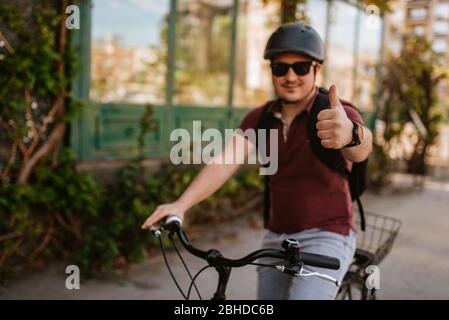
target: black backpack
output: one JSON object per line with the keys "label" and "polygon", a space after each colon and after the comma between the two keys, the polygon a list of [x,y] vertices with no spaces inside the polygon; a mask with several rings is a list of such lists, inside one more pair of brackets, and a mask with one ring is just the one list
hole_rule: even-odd
{"label": "black backpack", "polygon": [[[360,215],[361,230],[365,231],[365,220],[363,207],[360,198],[367,186],[367,177],[368,159],[359,163],[354,162],[351,171],[346,168],[345,161],[339,150],[333,149],[328,149],[323,147],[317,134],[316,123],[319,112],[329,107],[328,91],[324,88],[320,88],[311,110],[309,117],[307,132],[312,149],[319,160],[328,167],[341,175],[348,180],[352,201],[357,201]],[[280,102],[279,101],[270,102],[265,105],[258,121],[256,129],[264,129],[268,130],[272,128],[274,118],[271,111],[275,105]],[[267,227],[270,213],[270,200],[269,175],[264,175],[264,226]],[[256,136],[256,146],[258,146],[257,141],[257,133]],[[269,163],[263,166],[268,167]]]}

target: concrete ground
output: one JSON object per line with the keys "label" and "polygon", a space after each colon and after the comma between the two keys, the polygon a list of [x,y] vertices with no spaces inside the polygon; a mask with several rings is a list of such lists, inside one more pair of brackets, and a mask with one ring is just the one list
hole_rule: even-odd
{"label": "concrete ground", "polygon": [[[399,178],[400,187],[381,194],[367,193],[363,198],[365,209],[401,219],[403,224],[393,250],[380,265],[380,288],[378,295],[380,299],[449,299],[449,182],[426,181],[422,190],[413,189],[406,179]],[[113,281],[90,280],[81,283],[81,290],[67,290],[65,286],[65,265],[55,264],[42,271],[24,275],[7,286],[0,289],[0,299],[182,299],[169,275],[161,255],[157,254],[141,264],[133,267],[125,276]],[[192,242],[202,249],[217,248],[227,257],[237,258],[258,248],[264,232],[254,215],[248,215],[240,220],[220,225],[211,226],[207,232]],[[255,299],[257,281],[255,267],[248,266],[233,270],[229,281],[227,295],[229,299]],[[204,298],[209,298],[215,289],[217,278],[214,270],[208,269],[199,277],[197,284]],[[174,271],[183,288],[188,287],[187,275],[177,257],[171,252],[168,256]],[[195,272],[206,264],[184,252],[184,257],[190,269]]]}

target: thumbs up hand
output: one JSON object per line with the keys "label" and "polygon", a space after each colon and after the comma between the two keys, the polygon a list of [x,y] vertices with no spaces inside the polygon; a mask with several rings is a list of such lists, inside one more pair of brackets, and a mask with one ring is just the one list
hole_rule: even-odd
{"label": "thumbs up hand", "polygon": [[352,121],[348,118],[343,106],[342,105],[337,96],[337,92],[335,84],[329,88],[329,100],[330,104],[329,109],[322,110],[317,117],[317,125],[316,123],[318,137],[321,139],[321,143],[325,148],[340,149],[352,142],[352,133],[353,125]]}

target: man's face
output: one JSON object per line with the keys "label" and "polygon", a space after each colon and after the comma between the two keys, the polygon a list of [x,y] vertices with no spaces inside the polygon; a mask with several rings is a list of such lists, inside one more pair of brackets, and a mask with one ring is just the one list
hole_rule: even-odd
{"label": "man's face", "polygon": [[[276,94],[286,103],[297,103],[306,97],[310,92],[314,85],[315,78],[314,73],[314,66],[312,65],[308,71],[308,73],[304,75],[297,75],[291,66],[285,75],[281,76],[272,75],[273,84]],[[285,53],[277,56],[273,59],[272,64],[279,63],[283,63],[292,64],[298,62],[302,62],[313,61],[309,58],[299,54],[289,53]]]}

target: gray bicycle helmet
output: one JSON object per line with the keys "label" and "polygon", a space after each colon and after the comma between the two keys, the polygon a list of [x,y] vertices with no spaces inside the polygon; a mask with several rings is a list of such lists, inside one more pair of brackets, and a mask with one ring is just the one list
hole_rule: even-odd
{"label": "gray bicycle helmet", "polygon": [[282,53],[296,53],[308,56],[322,64],[324,60],[324,44],[318,33],[311,27],[300,23],[295,22],[293,23],[288,23],[281,26],[271,35],[267,43],[264,54],[264,59],[271,59],[275,56]]}

